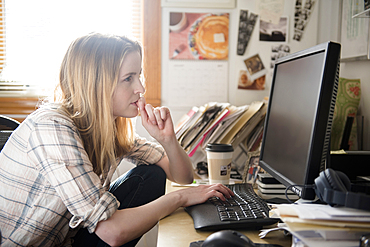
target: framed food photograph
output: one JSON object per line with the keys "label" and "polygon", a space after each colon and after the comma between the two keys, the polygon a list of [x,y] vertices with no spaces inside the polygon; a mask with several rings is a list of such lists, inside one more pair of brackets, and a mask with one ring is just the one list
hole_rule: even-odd
{"label": "framed food photograph", "polygon": [[257,177],[258,173],[263,171],[259,165],[260,153],[260,151],[255,151],[253,152],[248,152],[248,155],[246,163],[244,170],[243,177],[243,182],[253,184],[255,184]]}
{"label": "framed food photograph", "polygon": [[169,12],[169,59],[180,59],[201,60],[227,60],[229,51],[229,13],[202,13],[180,12]]}

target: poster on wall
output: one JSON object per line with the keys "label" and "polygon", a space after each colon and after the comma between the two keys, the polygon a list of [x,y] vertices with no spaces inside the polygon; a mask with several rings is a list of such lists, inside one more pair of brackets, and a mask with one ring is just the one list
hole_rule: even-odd
{"label": "poster on wall", "polygon": [[205,60],[227,60],[229,51],[229,13],[199,13],[177,12],[170,12],[169,25],[169,59]]}

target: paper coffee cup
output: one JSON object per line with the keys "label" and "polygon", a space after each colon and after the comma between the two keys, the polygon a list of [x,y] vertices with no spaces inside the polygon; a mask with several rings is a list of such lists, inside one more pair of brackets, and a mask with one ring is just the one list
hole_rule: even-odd
{"label": "paper coffee cup", "polygon": [[228,184],[230,179],[231,164],[233,156],[233,149],[232,145],[228,144],[207,144],[206,150],[207,152],[207,162],[208,168],[209,184],[213,184],[217,183]]}

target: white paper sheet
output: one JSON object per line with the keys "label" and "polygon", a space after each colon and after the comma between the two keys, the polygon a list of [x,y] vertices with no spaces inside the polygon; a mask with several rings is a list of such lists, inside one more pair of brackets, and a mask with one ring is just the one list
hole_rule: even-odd
{"label": "white paper sheet", "polygon": [[200,106],[210,102],[228,102],[228,61],[170,61],[169,64],[168,74],[169,88],[169,104],[171,107],[192,106]]}
{"label": "white paper sheet", "polygon": [[332,207],[328,205],[310,204],[281,204],[276,206],[279,211],[281,215],[286,215],[297,216],[301,219],[334,220],[347,221],[370,222],[370,212],[368,211],[349,208],[343,207]]}

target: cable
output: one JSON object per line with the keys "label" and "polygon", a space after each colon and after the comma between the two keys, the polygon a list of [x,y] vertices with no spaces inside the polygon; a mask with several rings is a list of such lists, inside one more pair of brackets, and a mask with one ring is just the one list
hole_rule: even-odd
{"label": "cable", "polygon": [[291,201],[288,196],[288,190],[290,190],[295,193],[293,190],[290,189],[294,187],[310,188],[315,188],[315,185],[289,185],[285,190],[285,196],[288,202],[292,204],[295,204],[295,202]]}

